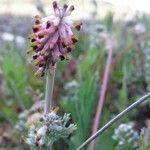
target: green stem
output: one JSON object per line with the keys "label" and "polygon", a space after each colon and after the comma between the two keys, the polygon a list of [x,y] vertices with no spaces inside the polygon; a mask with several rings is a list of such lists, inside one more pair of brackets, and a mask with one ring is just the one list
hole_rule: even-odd
{"label": "green stem", "polygon": [[52,148],[53,142],[50,142],[48,146],[47,150],[52,150]]}
{"label": "green stem", "polygon": [[46,113],[50,112],[52,105],[52,99],[54,86],[55,74],[55,70],[57,69],[54,69],[54,71],[51,75],[49,71],[47,71],[46,82],[45,97],[45,101],[44,114],[48,114]]}
{"label": "green stem", "polygon": [[140,104],[146,100],[150,98],[150,91],[149,93],[145,95],[129,106],[120,113],[106,124],[94,134],[89,138],[80,146],[76,149],[79,150],[83,149],[87,144],[88,144],[96,138],[107,129],[114,123],[130,111],[134,108],[138,106]]}

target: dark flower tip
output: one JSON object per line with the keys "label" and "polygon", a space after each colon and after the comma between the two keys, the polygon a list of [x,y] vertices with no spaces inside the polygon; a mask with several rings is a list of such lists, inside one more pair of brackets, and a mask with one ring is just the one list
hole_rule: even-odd
{"label": "dark flower tip", "polygon": [[46,25],[46,29],[47,29],[51,26],[51,22],[49,21],[47,21]]}
{"label": "dark flower tip", "polygon": [[55,10],[58,6],[56,1],[54,1],[53,3],[53,7]]}
{"label": "dark flower tip", "polygon": [[69,7],[68,6],[67,4],[63,4],[65,5],[63,6],[65,10]]}
{"label": "dark flower tip", "polygon": [[72,48],[71,47],[67,47],[67,52],[71,52],[72,50]]}
{"label": "dark flower tip", "polygon": [[44,37],[46,33],[42,32],[38,34],[38,38],[40,39],[44,38]]}
{"label": "dark flower tip", "polygon": [[39,31],[39,26],[38,25],[34,25],[32,28],[33,32],[35,33]]}
{"label": "dark flower tip", "polygon": [[33,58],[33,59],[37,59],[38,55],[34,55]]}
{"label": "dark flower tip", "polygon": [[65,56],[61,55],[60,58],[62,60],[66,59],[65,58]]}
{"label": "dark flower tip", "polygon": [[79,23],[75,25],[76,30],[79,31],[81,30],[81,27],[82,23]]}
{"label": "dark flower tip", "polygon": [[72,11],[75,9],[73,5],[71,6],[70,6],[69,10]]}
{"label": "dark flower tip", "polygon": [[42,22],[38,19],[36,19],[35,22],[36,25],[38,25]]}
{"label": "dark flower tip", "polygon": [[36,41],[35,37],[34,39],[33,37],[31,40],[32,43]]}
{"label": "dark flower tip", "polygon": [[75,36],[72,37],[72,42],[74,43],[78,42],[78,38]]}

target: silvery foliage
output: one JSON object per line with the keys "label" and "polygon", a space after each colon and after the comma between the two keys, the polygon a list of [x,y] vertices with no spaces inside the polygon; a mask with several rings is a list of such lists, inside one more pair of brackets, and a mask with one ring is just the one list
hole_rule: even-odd
{"label": "silvery foliage", "polygon": [[100,39],[102,38],[99,36],[107,31],[105,26],[103,24],[97,23],[95,23],[89,26],[85,29],[85,32],[88,33],[90,46],[91,48],[95,47],[93,48],[98,47],[102,44],[99,43],[101,42]]}
{"label": "silvery foliage", "polygon": [[143,128],[141,129],[140,138],[140,143],[139,141],[140,148],[144,148],[145,146],[145,150],[146,150],[146,148],[150,147],[150,127],[149,126],[145,128]]}
{"label": "silvery foliage", "polygon": [[129,123],[127,124],[120,124],[118,128],[117,129],[116,128],[112,137],[113,139],[118,141],[118,145],[117,147],[130,144],[138,140],[139,139],[139,135],[138,132],[133,129],[133,125]]}
{"label": "silvery foliage", "polygon": [[76,80],[73,80],[71,81],[67,83],[66,83],[65,87],[64,87],[67,92],[67,95],[62,98],[67,101],[67,100],[71,100],[76,101],[78,98],[78,90],[80,85],[79,84]]}
{"label": "silvery foliage", "polygon": [[18,118],[18,122],[16,123],[15,128],[16,129],[19,131],[23,131],[27,128],[25,128],[25,123],[28,117],[28,111],[26,110],[24,111],[23,112],[19,114]]}
{"label": "silvery foliage", "polygon": [[70,124],[68,127],[67,124],[70,119],[70,114],[66,114],[66,112],[63,117],[58,116],[55,112],[52,111],[51,113],[43,115],[44,116],[40,119],[38,127],[33,125],[30,127],[27,139],[26,138],[26,143],[32,146],[35,146],[40,147],[46,145],[50,145],[48,144],[52,143],[60,138],[65,138],[67,137],[77,129],[76,125],[74,124]]}

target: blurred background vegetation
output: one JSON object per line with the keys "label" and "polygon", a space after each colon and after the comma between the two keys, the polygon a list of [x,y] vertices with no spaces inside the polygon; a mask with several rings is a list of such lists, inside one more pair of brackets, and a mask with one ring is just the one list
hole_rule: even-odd
{"label": "blurred background vegetation", "polygon": [[[53,100],[55,106],[60,106],[59,114],[66,112],[71,114],[72,122],[76,123],[78,128],[76,132],[68,138],[59,141],[54,144],[54,149],[74,150],[86,139],[91,135],[94,118],[96,110],[104,72],[108,51],[107,47],[111,46],[107,41],[111,39],[113,46],[113,60],[111,66],[110,76],[104,105],[101,120],[101,126],[103,125],[114,116],[135,100],[150,90],[150,18],[148,14],[138,11],[126,11],[124,16],[124,10],[119,9],[109,2],[92,0],[90,1],[69,1],[69,3],[73,3],[76,7],[73,19],[78,20],[82,20],[83,24],[82,30],[79,34],[79,41],[74,51],[70,56],[70,60],[65,62],[59,62],[56,75]],[[12,0],[1,0],[0,3],[0,87],[0,149],[5,150],[18,150],[29,149],[27,145],[21,143],[23,132],[17,132],[16,125],[23,123],[19,116],[21,114],[32,107],[33,103],[43,100],[45,87],[43,78],[37,78],[33,76],[34,70],[29,57],[26,53],[28,45],[27,37],[31,30],[31,26],[33,22],[33,16],[40,13],[41,15],[50,14],[50,5],[51,1],[47,0],[43,2],[39,0]],[[96,150],[112,150],[116,149],[123,150],[135,149],[141,147],[141,150],[148,150],[150,143],[149,134],[150,104],[142,104],[141,106],[130,113],[114,125],[96,140]],[[115,131],[121,123],[129,124],[133,124],[133,130],[137,132],[140,140],[136,141],[128,142],[122,145],[118,145],[119,141],[114,140],[113,136]],[[145,128],[143,132],[141,133],[141,128]],[[62,3],[65,1],[59,1]]]}

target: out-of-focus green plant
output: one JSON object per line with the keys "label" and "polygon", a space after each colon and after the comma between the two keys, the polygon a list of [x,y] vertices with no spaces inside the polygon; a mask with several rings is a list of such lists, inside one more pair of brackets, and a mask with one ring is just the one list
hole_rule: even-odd
{"label": "out-of-focus green plant", "polygon": [[78,72],[76,76],[76,81],[73,81],[66,84],[66,92],[68,92],[68,94],[63,97],[61,103],[61,104],[66,111],[71,112],[73,121],[77,123],[77,127],[78,129],[74,135],[72,136],[71,141],[67,144],[69,144],[69,149],[76,149],[78,145],[82,142],[89,136],[92,122],[93,121],[92,116],[95,110],[92,108],[95,108],[95,103],[98,95],[97,90],[98,92],[98,80],[97,75],[98,75],[93,69],[94,64],[96,59],[98,56],[97,49],[90,49],[83,58],[78,65]]}
{"label": "out-of-focus green plant", "polygon": [[139,139],[139,136],[137,131],[133,129],[133,124],[131,123],[127,123],[129,124],[120,124],[118,128],[116,128],[112,137],[113,139],[118,141],[118,144],[115,149],[118,150],[123,149],[121,150],[126,149],[131,150],[135,148],[135,141],[136,143]]}
{"label": "out-of-focus green plant", "polygon": [[149,136],[148,139],[146,139],[146,136],[150,133],[146,133],[146,129],[147,131],[146,127],[144,130],[144,127],[141,131],[140,139],[139,142],[139,146],[140,150],[149,150],[150,148],[150,146],[149,145],[146,145],[146,142],[148,144],[148,142],[150,142],[150,141],[147,141],[146,140],[149,140]]}
{"label": "out-of-focus green plant", "polygon": [[[32,103],[31,97],[27,94],[26,89],[29,85],[29,79],[28,68],[27,64],[21,55],[20,50],[19,50],[15,47],[13,43],[11,44],[13,48],[8,49],[4,49],[2,65],[3,75],[3,77],[6,83],[6,85],[9,91],[10,95],[8,98],[3,100],[4,106],[3,108],[2,106],[2,113],[8,117],[9,118],[15,120],[17,119],[17,114],[19,110],[23,110],[26,108],[30,107]],[[6,52],[7,50],[7,54]]]}

